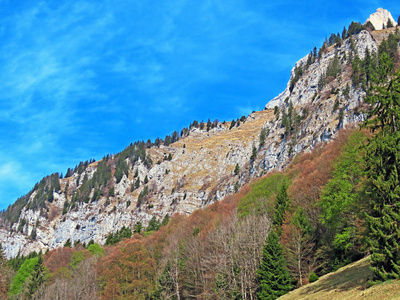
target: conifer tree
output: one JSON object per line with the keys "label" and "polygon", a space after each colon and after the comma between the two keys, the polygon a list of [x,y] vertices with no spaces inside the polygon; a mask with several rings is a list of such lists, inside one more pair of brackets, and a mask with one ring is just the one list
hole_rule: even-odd
{"label": "conifer tree", "polygon": [[267,135],[266,129],[263,127],[260,132],[259,139],[259,147],[261,147],[265,144],[265,140]]}
{"label": "conifer tree", "polygon": [[31,298],[37,289],[44,283],[46,278],[46,274],[45,267],[42,265],[43,261],[42,256],[39,256],[37,262],[34,267],[33,271],[31,275],[30,281],[28,286],[28,290],[26,294],[29,298]]}
{"label": "conifer tree", "polygon": [[250,162],[253,163],[255,160],[257,156],[257,149],[253,143],[252,154],[250,158]]}
{"label": "conifer tree", "polygon": [[134,227],[134,233],[139,233],[139,235],[142,231],[143,227],[141,222],[139,221],[137,221]]}
{"label": "conifer tree", "polygon": [[137,189],[140,185],[140,180],[138,177],[136,181],[135,180],[134,188]]}
{"label": "conifer tree", "polygon": [[259,288],[257,294],[259,299],[266,300],[275,299],[285,294],[293,289],[293,287],[289,272],[286,267],[286,261],[283,254],[283,249],[279,242],[279,236],[273,231],[271,231],[263,248],[263,252],[261,265],[257,273],[259,284]]}
{"label": "conifer tree", "polygon": [[166,226],[168,223],[170,219],[169,214],[166,214],[163,219],[161,224],[162,226]]}
{"label": "conifer tree", "polygon": [[274,215],[273,224],[278,231],[279,232],[280,232],[283,222],[284,218],[284,214],[287,208],[288,208],[289,200],[287,193],[287,184],[285,181],[281,186],[278,192],[278,194],[276,198],[275,210]]}
{"label": "conifer tree", "polygon": [[376,132],[375,136],[369,140],[366,146],[366,171],[370,182],[369,187],[369,192],[371,199],[371,209],[367,216],[367,222],[369,230],[369,242],[372,251],[371,260],[371,267],[376,281],[381,281],[400,278],[400,179],[400,72],[390,80],[388,79],[392,69],[392,65],[384,53],[380,62],[380,80],[373,88],[367,98],[367,102],[373,106],[370,115],[374,117],[364,123],[372,132]]}
{"label": "conifer tree", "polygon": [[240,167],[239,167],[238,163],[237,163],[234,170],[234,174],[237,175],[238,175],[240,171]]}

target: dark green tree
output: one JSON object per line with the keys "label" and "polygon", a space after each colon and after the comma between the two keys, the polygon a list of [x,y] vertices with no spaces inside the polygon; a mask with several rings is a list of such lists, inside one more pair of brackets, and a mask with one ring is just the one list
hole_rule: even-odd
{"label": "dark green tree", "polygon": [[29,281],[28,290],[26,294],[28,297],[30,299],[38,288],[45,282],[46,278],[46,271],[44,266],[42,265],[43,261],[42,256],[39,256],[38,259],[37,263],[35,265]]}
{"label": "dark green tree", "polygon": [[368,242],[371,247],[371,267],[376,281],[381,281],[400,278],[400,178],[400,71],[394,76],[390,76],[393,64],[385,58],[387,54],[382,54],[380,68],[380,80],[370,91],[366,100],[372,107],[370,114],[371,118],[363,124],[377,134],[369,140],[366,146],[366,172],[369,179],[368,191],[371,199],[371,208],[367,215],[367,221],[369,232]]}
{"label": "dark green tree", "polygon": [[234,174],[237,175],[239,174],[240,168],[238,164],[239,163],[237,163],[234,170]]}
{"label": "dark green tree", "polygon": [[236,124],[235,120],[232,120],[230,126],[229,130],[230,129],[232,129],[235,125]]}
{"label": "dark green tree", "polygon": [[348,38],[347,37],[347,31],[346,27],[344,27],[342,33],[342,39]]}
{"label": "dark green tree", "polygon": [[259,139],[259,146],[262,147],[264,145],[267,134],[266,129],[264,128],[262,128],[260,132]]}
{"label": "dark green tree", "polygon": [[36,240],[37,234],[35,225],[32,230],[30,235],[33,240]]}
{"label": "dark green tree", "polygon": [[284,214],[288,207],[289,203],[289,199],[287,193],[287,188],[288,186],[286,182],[283,182],[283,183],[279,189],[276,199],[274,215],[273,224],[277,230],[279,232],[280,232],[284,219]]}
{"label": "dark green tree", "polygon": [[156,231],[160,229],[161,225],[158,219],[154,216],[153,216],[151,220],[150,220],[147,228],[146,229],[147,232],[154,231]]}
{"label": "dark green tree", "polygon": [[279,108],[280,107],[276,106],[274,108],[274,114],[276,118],[276,120],[278,120],[280,116],[280,113]]}
{"label": "dark green tree", "polygon": [[253,163],[255,160],[257,156],[257,149],[253,143],[252,154],[250,158],[251,163]]}
{"label": "dark green tree", "polygon": [[164,144],[165,146],[169,146],[171,144],[172,140],[171,136],[167,135],[165,138]]}
{"label": "dark green tree", "polygon": [[375,29],[374,25],[369,21],[365,24],[366,29],[368,29],[372,31],[376,30]]}
{"label": "dark green tree", "polygon": [[134,233],[138,233],[140,234],[142,232],[143,226],[141,222],[139,221],[137,221],[134,227]]}
{"label": "dark green tree", "polygon": [[272,231],[269,234],[263,249],[261,266],[257,272],[257,277],[259,282],[259,286],[257,294],[259,299],[266,300],[275,299],[287,293],[293,289],[292,281],[289,273],[286,267],[286,261],[283,254],[283,249],[279,242],[278,234]]}
{"label": "dark green tree", "polygon": [[65,243],[64,242],[64,247],[67,247],[72,248],[72,244],[70,239],[69,237]]}
{"label": "dark green tree", "polygon": [[137,189],[140,185],[140,180],[138,177],[137,180],[136,180],[134,185],[134,189]]}
{"label": "dark green tree", "polygon": [[115,191],[114,187],[111,187],[108,192],[108,197],[112,197],[115,196]]}
{"label": "dark green tree", "polygon": [[170,219],[170,218],[169,214],[166,214],[163,219],[161,223],[162,226],[166,226],[168,223]]}

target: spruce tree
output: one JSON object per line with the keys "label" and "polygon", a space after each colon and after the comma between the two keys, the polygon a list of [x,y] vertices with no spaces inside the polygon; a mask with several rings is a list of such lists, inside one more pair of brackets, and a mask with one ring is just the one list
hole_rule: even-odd
{"label": "spruce tree", "polygon": [[135,190],[136,189],[139,188],[140,184],[140,180],[138,177],[134,185]]}
{"label": "spruce tree", "polygon": [[283,254],[283,249],[279,242],[278,234],[273,231],[271,231],[263,248],[263,252],[261,265],[257,273],[259,284],[258,293],[257,291],[258,298],[264,300],[275,299],[285,294],[293,289],[293,287],[289,272],[286,267],[286,261]]}
{"label": "spruce tree", "polygon": [[278,232],[278,234],[281,230],[282,225],[284,220],[284,214],[288,207],[289,203],[289,199],[287,193],[287,188],[288,186],[286,182],[283,182],[283,183],[279,189],[278,193],[276,197],[275,209],[273,221],[273,224]]}
{"label": "spruce tree", "polygon": [[374,117],[365,122],[365,126],[369,128],[372,132],[376,132],[375,136],[369,140],[366,146],[366,170],[369,180],[369,194],[371,198],[371,208],[367,215],[367,221],[369,232],[369,243],[371,247],[371,268],[373,272],[375,281],[381,281],[400,278],[400,178],[400,72],[389,80],[392,66],[384,53],[380,62],[380,80],[369,93],[367,100],[372,106],[370,115]]}
{"label": "spruce tree", "polygon": [[250,158],[250,162],[253,163],[255,160],[257,156],[257,149],[253,143],[252,154]]}
{"label": "spruce tree", "polygon": [[262,128],[260,132],[259,139],[259,147],[262,147],[265,143],[266,138],[267,134],[267,132],[265,128]]}
{"label": "spruce tree", "polygon": [[240,171],[240,167],[239,167],[238,163],[237,163],[234,170],[234,174],[237,175],[238,175]]}

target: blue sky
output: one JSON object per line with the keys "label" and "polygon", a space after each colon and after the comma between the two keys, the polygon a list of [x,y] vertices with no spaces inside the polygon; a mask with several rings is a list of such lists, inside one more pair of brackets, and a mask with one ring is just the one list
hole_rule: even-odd
{"label": "blue sky", "polygon": [[379,7],[389,9],[396,20],[400,12],[400,1],[289,1],[274,4],[269,1],[247,1],[241,0],[219,1],[197,0],[149,1],[142,0],[122,1],[14,1],[0,0],[0,209],[4,209],[18,197],[28,192],[42,177],[55,172],[64,172],[78,163],[92,158],[99,159],[108,153],[117,153],[136,140],[155,139],[187,126],[194,120],[231,120],[263,108],[266,103],[285,88],[292,66],[315,46],[320,47],[324,39],[333,32],[339,32],[353,20],[363,22]]}

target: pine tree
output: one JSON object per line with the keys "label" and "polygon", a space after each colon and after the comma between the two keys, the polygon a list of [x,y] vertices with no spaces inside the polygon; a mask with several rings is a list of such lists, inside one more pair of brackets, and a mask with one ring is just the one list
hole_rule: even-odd
{"label": "pine tree", "polygon": [[235,125],[236,124],[235,120],[232,120],[230,126],[229,130],[233,128]]}
{"label": "pine tree", "polygon": [[257,149],[253,143],[252,154],[250,158],[250,162],[253,163],[255,160],[257,156]]}
{"label": "pine tree", "polygon": [[259,299],[265,300],[270,299],[275,299],[285,294],[293,289],[293,287],[289,272],[286,267],[286,261],[283,254],[283,249],[279,242],[279,236],[273,231],[271,231],[263,248],[263,252],[261,265],[257,273],[259,284],[259,288],[257,294]]}
{"label": "pine tree", "polygon": [[367,221],[369,232],[369,242],[372,251],[371,260],[371,267],[376,281],[381,281],[400,278],[400,179],[400,72],[390,80],[388,80],[392,67],[385,53],[381,56],[380,75],[380,81],[373,88],[367,98],[367,102],[373,106],[370,115],[375,117],[366,121],[364,125],[373,132],[377,132],[375,136],[369,140],[366,146],[366,171],[370,182],[368,191],[371,198],[371,209],[367,215]]}
{"label": "pine tree", "polygon": [[154,231],[156,231],[160,229],[161,225],[158,219],[154,216],[153,216],[149,223],[147,228],[146,229],[147,232]]}
{"label": "pine tree", "polygon": [[137,221],[134,227],[134,233],[139,233],[139,235],[142,231],[143,227],[141,222],[139,221]]}
{"label": "pine tree", "polygon": [[260,132],[259,139],[259,146],[262,147],[264,145],[267,134],[266,129],[264,128],[262,128]]}
{"label": "pine tree", "polygon": [[170,219],[169,214],[166,214],[163,219],[161,224],[162,226],[166,226],[168,224]]}
{"label": "pine tree", "polygon": [[239,167],[238,163],[237,163],[234,170],[234,174],[237,175],[238,175],[240,171],[240,167]]}
{"label": "pine tree", "polygon": [[134,188],[137,189],[140,185],[140,180],[138,177],[136,181],[135,180]]}
{"label": "pine tree", "polygon": [[36,240],[37,234],[35,225],[32,230],[30,235],[33,240]]}
{"label": "pine tree", "polygon": [[276,198],[275,210],[274,215],[273,224],[278,231],[279,232],[280,232],[283,222],[284,218],[284,214],[288,207],[289,201],[289,199],[287,193],[287,184],[285,181],[281,186],[278,192],[278,194]]}
{"label": "pine tree", "polygon": [[344,27],[342,33],[342,39],[346,39],[347,37],[347,31],[346,27]]}
{"label": "pine tree", "polygon": [[64,242],[64,247],[67,247],[72,248],[72,246],[70,238],[69,237],[65,243]]}

